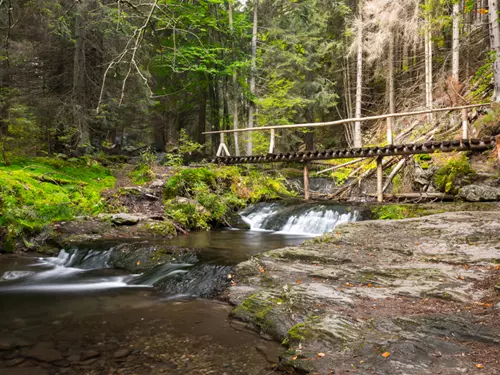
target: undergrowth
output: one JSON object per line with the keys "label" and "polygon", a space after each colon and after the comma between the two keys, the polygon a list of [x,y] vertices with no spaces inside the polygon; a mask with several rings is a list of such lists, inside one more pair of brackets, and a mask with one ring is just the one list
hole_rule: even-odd
{"label": "undergrowth", "polygon": [[13,250],[15,241],[37,233],[44,229],[50,223],[72,219],[76,216],[97,214],[103,210],[105,204],[101,198],[101,191],[114,186],[115,179],[108,170],[89,158],[72,159],[68,161],[52,158],[25,158],[12,161],[10,165],[0,164],[0,226],[3,230],[0,241],[4,243],[3,247],[5,251]]}
{"label": "undergrowth", "polygon": [[211,166],[210,169],[206,167],[196,168],[185,168],[178,171],[168,182],[165,187],[164,193],[166,213],[172,219],[187,229],[200,229],[205,230],[220,224],[227,224],[226,219],[229,214],[243,207],[248,203],[276,199],[294,195],[285,188],[282,179],[270,177],[258,171],[235,167],[225,167]]}

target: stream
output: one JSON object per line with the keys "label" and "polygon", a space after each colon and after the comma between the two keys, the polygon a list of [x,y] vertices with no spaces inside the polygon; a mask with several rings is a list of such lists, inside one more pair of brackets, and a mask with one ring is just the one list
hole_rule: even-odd
{"label": "stream", "polygon": [[[362,211],[355,208],[321,204],[305,204],[267,203],[252,206],[240,213],[252,230],[222,230],[194,233],[169,240],[145,239],[134,241],[96,241],[61,250],[55,257],[0,255],[0,371],[2,375],[21,374],[257,374],[272,373],[280,351],[280,344],[264,340],[241,323],[227,319],[231,306],[212,298],[229,286],[232,267],[263,251],[300,244],[306,239],[332,230],[337,225],[367,217]],[[129,255],[140,251],[142,255],[166,245],[190,249],[167,262],[157,264],[142,273],[124,269],[121,254]]]}

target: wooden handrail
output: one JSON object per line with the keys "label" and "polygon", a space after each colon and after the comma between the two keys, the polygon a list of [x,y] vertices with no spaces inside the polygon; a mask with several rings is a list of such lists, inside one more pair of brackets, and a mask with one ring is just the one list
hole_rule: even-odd
{"label": "wooden handrail", "polygon": [[396,113],[359,118],[354,118],[339,120],[328,122],[285,125],[268,126],[260,127],[235,129],[231,130],[211,131],[205,132],[202,134],[219,134],[228,133],[245,132],[264,131],[276,129],[288,129],[310,127],[320,127],[338,125],[360,121],[367,121],[401,117],[412,116],[431,113],[468,109],[486,106],[490,106],[492,103],[485,103],[481,104],[474,104],[470,105],[453,107],[430,109],[420,111],[400,113]]}

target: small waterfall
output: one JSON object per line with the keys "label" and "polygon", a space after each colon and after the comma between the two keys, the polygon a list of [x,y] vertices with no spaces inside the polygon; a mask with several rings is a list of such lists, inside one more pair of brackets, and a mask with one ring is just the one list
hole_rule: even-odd
{"label": "small waterfall", "polygon": [[230,283],[228,276],[231,272],[231,267],[200,263],[195,254],[188,254],[179,259],[179,263],[167,263],[159,264],[141,274],[127,274],[122,270],[114,270],[114,262],[113,253],[120,246],[126,246],[129,251],[141,251],[145,249],[139,245],[123,243],[117,246],[102,250],[76,248],[69,250],[61,250],[57,257],[39,258],[38,262],[29,266],[35,271],[28,270],[8,271],[0,276],[0,291],[9,292],[62,292],[93,291],[120,288],[155,288],[171,298],[201,297],[206,298],[215,296],[224,290]]}
{"label": "small waterfall", "polygon": [[244,221],[250,225],[252,230],[263,230],[280,232],[289,234],[306,235],[320,235],[331,231],[339,225],[360,220],[363,216],[360,210],[349,207],[337,205],[319,204],[310,204],[290,205],[279,203],[262,203],[250,207],[243,211],[241,215]]}

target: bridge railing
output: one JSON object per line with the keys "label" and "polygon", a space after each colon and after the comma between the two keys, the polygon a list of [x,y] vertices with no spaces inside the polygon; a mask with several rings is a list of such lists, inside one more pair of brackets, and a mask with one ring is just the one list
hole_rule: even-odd
{"label": "bridge railing", "polygon": [[362,122],[380,120],[387,120],[387,143],[391,146],[394,142],[392,123],[391,119],[396,118],[405,117],[442,112],[456,111],[461,110],[462,116],[461,139],[469,139],[469,129],[468,110],[480,107],[491,106],[491,103],[482,103],[453,107],[427,109],[419,111],[387,114],[358,118],[351,118],[327,122],[309,123],[282,125],[267,126],[227,130],[209,131],[202,133],[207,135],[214,134],[220,134],[220,141],[217,153],[217,157],[230,156],[229,150],[225,141],[225,135],[230,133],[251,132],[270,132],[270,140],[269,153],[274,153],[276,141],[276,131],[281,130],[303,128],[309,128],[324,127],[342,125],[358,122]]}

